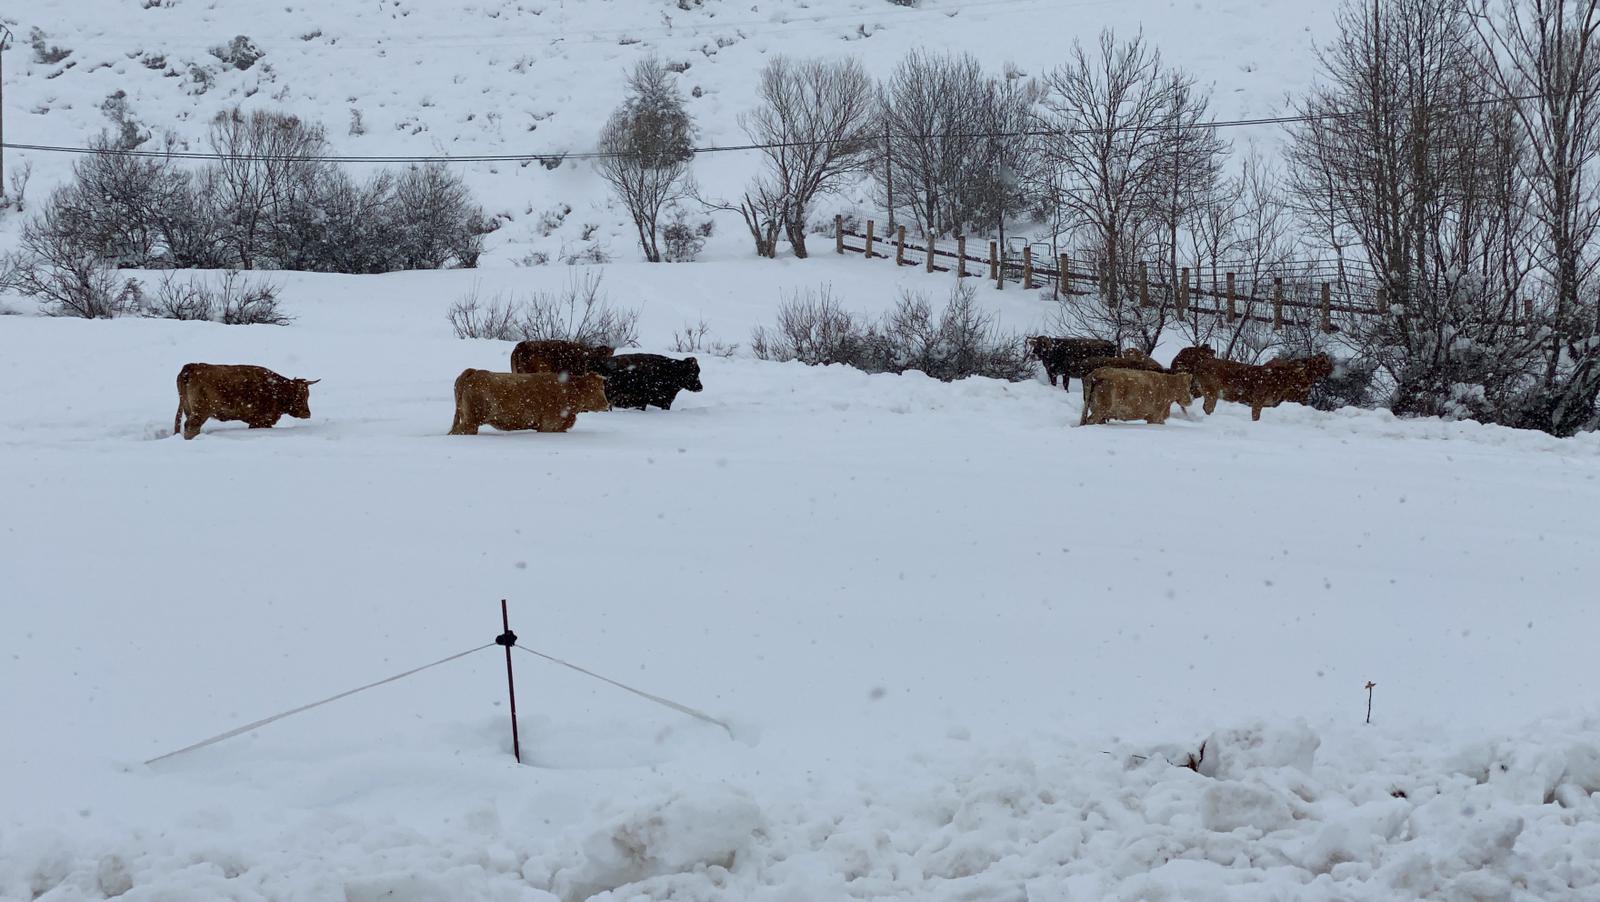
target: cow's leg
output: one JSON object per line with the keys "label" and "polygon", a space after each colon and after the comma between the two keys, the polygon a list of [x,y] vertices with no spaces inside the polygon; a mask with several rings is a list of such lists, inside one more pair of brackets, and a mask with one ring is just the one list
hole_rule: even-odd
{"label": "cow's leg", "polygon": [[1252,405],[1252,421],[1259,421],[1260,419],[1262,408],[1260,405]]}
{"label": "cow's leg", "polygon": [[183,434],[185,439],[188,440],[195,438],[200,432],[203,425],[208,418],[204,415],[197,415],[192,412],[190,412],[183,426]]}
{"label": "cow's leg", "polygon": [[1208,415],[1212,415],[1216,407],[1218,395],[1216,393],[1208,392],[1204,396],[1203,410]]}
{"label": "cow's leg", "polygon": [[1055,387],[1057,383],[1057,373],[1054,372],[1047,369],[1047,376],[1051,387]]}

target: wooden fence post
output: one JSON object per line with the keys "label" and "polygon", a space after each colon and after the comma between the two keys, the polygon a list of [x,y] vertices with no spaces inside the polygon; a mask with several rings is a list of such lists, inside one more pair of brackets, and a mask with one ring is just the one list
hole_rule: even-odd
{"label": "wooden fence post", "polygon": [[1226,275],[1226,320],[1230,325],[1237,320],[1236,299],[1236,274],[1229,271]]}
{"label": "wooden fence post", "polygon": [[1058,260],[1058,287],[1061,294],[1070,294],[1071,288],[1069,277],[1069,262],[1066,253],[1060,253]]}
{"label": "wooden fence post", "polygon": [[1386,288],[1380,287],[1375,290],[1375,303],[1378,315],[1386,316],[1389,311],[1388,292]]}
{"label": "wooden fence post", "polygon": [[1531,299],[1524,298],[1523,301],[1523,312],[1525,321],[1531,323],[1534,317],[1533,304]]}
{"label": "wooden fence post", "polygon": [[1332,332],[1333,328],[1331,318],[1331,284],[1322,282],[1321,297],[1321,308],[1322,330],[1325,332]]}
{"label": "wooden fence post", "polygon": [[864,256],[869,259],[873,257],[874,231],[874,220],[868,219],[866,226],[866,233],[864,248]]}
{"label": "wooden fence post", "polygon": [[1274,277],[1273,309],[1273,331],[1280,331],[1283,325],[1283,277]]}
{"label": "wooden fence post", "polygon": [[991,240],[989,243],[989,254],[990,278],[996,281],[996,288],[1003,288],[1003,280],[999,264],[998,249],[997,241]]}
{"label": "wooden fence post", "polygon": [[1180,283],[1177,287],[1177,308],[1180,313],[1186,312],[1188,306],[1190,271],[1190,267],[1183,267],[1181,273],[1181,279]]}
{"label": "wooden fence post", "polygon": [[931,274],[934,270],[934,250],[935,248],[933,235],[924,234],[925,266],[925,272]]}
{"label": "wooden fence post", "polygon": [[966,235],[957,235],[957,242],[958,270],[958,280],[967,276],[965,264],[966,260]]}
{"label": "wooden fence post", "polygon": [[836,253],[841,255],[845,253],[844,238],[844,234],[842,226],[842,215],[836,215],[834,224],[835,226],[835,233]]}
{"label": "wooden fence post", "polygon": [[897,226],[896,241],[896,262],[897,266],[904,265],[905,229],[904,225]]}
{"label": "wooden fence post", "polygon": [[1022,286],[1024,290],[1030,290],[1034,288],[1031,246],[1025,246],[1023,250],[1023,279]]}
{"label": "wooden fence post", "polygon": [[1149,271],[1147,262],[1141,261],[1139,265],[1140,291],[1140,307],[1150,307],[1149,276]]}

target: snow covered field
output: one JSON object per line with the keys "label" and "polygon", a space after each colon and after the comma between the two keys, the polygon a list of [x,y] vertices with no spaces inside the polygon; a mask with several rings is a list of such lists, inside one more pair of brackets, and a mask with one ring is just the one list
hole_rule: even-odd
{"label": "snow covered field", "polygon": [[[1039,383],[958,382],[703,357],[705,388],[670,411],[586,413],[571,433],[448,437],[451,380],[464,366],[503,367],[509,344],[454,340],[443,307],[471,285],[535,287],[571,275],[565,268],[363,277],[282,276],[292,327],[0,317],[0,724],[0,898],[200,899],[639,899],[1595,899],[1600,884],[1600,712],[1594,705],[1600,442],[1356,411],[1269,410],[1257,425],[1237,405],[1159,426],[1075,427],[1079,397]],[[703,317],[729,342],[769,317],[780,285],[833,281],[856,310],[893,300],[893,267],[827,256],[803,263],[607,268],[612,300],[641,307],[645,350],[665,350],[683,319]],[[503,598],[524,644],[728,719],[734,736],[525,655],[516,660],[526,767],[511,762],[501,653],[494,648],[154,767],[139,762],[234,726],[488,642]],[[170,437],[177,367],[188,360],[259,363],[314,379],[312,418],[262,432],[214,423],[193,443]],[[1042,304],[1015,291],[982,295],[1019,332],[1034,325]],[[1373,724],[1365,727],[1365,680],[1377,681]],[[904,284],[936,291],[943,281],[909,273]],[[1198,772],[1175,766],[1206,742]]]}

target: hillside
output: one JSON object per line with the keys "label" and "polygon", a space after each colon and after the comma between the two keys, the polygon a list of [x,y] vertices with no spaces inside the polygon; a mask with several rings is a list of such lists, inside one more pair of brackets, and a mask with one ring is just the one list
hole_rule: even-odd
{"label": "hillside", "polygon": [[[129,115],[158,137],[172,131],[183,145],[202,150],[205,124],[218,111],[236,105],[279,108],[321,123],[342,155],[537,154],[592,150],[604,117],[623,96],[623,75],[635,60],[652,53],[685,68],[678,79],[705,146],[745,143],[735,117],[753,106],[755,76],[769,55],[858,55],[874,75],[886,75],[909,48],[970,50],[996,71],[1007,61],[1034,75],[1062,62],[1072,38],[1092,39],[1103,26],[1129,33],[1142,28],[1170,61],[1212,86],[1218,118],[1265,116],[1281,109],[1285,93],[1307,82],[1316,26],[1327,12],[1286,8],[1269,0],[1047,2],[1040,0],[925,1],[910,7],[879,0],[762,0],[753,4],[716,0],[510,0],[473,3],[400,0],[262,4],[239,0],[78,0],[52,1],[0,13],[18,40],[5,56],[6,140],[17,144],[78,145],[112,123],[101,107],[118,91]],[[618,261],[638,257],[629,229],[588,162],[567,162],[550,171],[540,164],[469,164],[464,169],[479,198],[505,225],[492,239],[486,265],[581,247],[588,232]],[[756,153],[704,155],[694,171],[709,195],[733,192],[760,164]],[[65,175],[70,156],[13,151],[7,167],[33,161],[35,200]],[[230,67],[210,52],[243,34],[261,56],[246,71]],[[736,217],[723,216],[711,253],[748,254]],[[71,52],[56,64],[39,63],[27,41],[33,27],[43,31],[45,46]],[[1239,144],[1277,141],[1278,131],[1266,126],[1230,134]],[[836,199],[839,209],[873,212],[864,190]],[[15,229],[15,216],[0,220],[0,229]]]}

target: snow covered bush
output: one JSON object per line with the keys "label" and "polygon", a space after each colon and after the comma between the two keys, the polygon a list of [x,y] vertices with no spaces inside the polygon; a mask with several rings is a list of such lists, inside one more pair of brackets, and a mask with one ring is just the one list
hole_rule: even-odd
{"label": "snow covered bush", "polygon": [[229,271],[214,282],[195,276],[181,282],[174,272],[165,275],[153,298],[146,300],[142,311],[149,316],[166,319],[211,321],[231,325],[287,325],[293,319],[279,309],[278,286],[269,282],[252,280],[238,271]]}
{"label": "snow covered bush", "polygon": [[225,45],[212,47],[209,52],[227,67],[242,71],[251,68],[265,53],[246,36],[238,35]]}
{"label": "snow covered bush", "polygon": [[685,212],[680,209],[674,211],[673,219],[661,229],[661,236],[664,247],[662,257],[667,262],[693,262],[704,247],[705,241],[714,231],[714,224],[712,220],[704,220],[696,224],[691,224]]}
{"label": "snow covered bush", "polygon": [[977,375],[1017,382],[1031,377],[1032,370],[1020,336],[1000,333],[992,315],[978,308],[975,290],[964,282],[954,287],[944,308],[936,313],[927,297],[910,291],[903,294],[894,309],[875,322],[844,310],[829,287],[788,296],[780,306],[776,328],[757,327],[752,334],[752,351],[758,359],[795,360],[811,365],[843,364],[872,373],[918,371],[945,382]]}
{"label": "snow covered bush", "polygon": [[605,345],[613,347],[637,346],[639,311],[613,308],[601,290],[602,280],[596,275],[574,280],[560,292],[537,292],[522,298],[497,295],[485,303],[479,299],[476,287],[448,308],[447,317],[458,338],[490,339],[512,341],[548,339],[566,340],[588,345]]}
{"label": "snow covered bush", "polygon": [[52,233],[75,249],[116,267],[277,269],[358,274],[476,266],[487,234],[497,227],[474,202],[460,175],[437,163],[375,173],[359,184],[341,167],[319,159],[329,151],[322,128],[283,113],[234,109],[220,114],[210,123],[210,149],[226,158],[197,169],[184,169],[168,157],[141,157],[120,153],[147,140],[116,94],[103,107],[121,125],[117,137],[102,134],[89,142],[98,151],[74,162],[72,180],[48,200]]}

